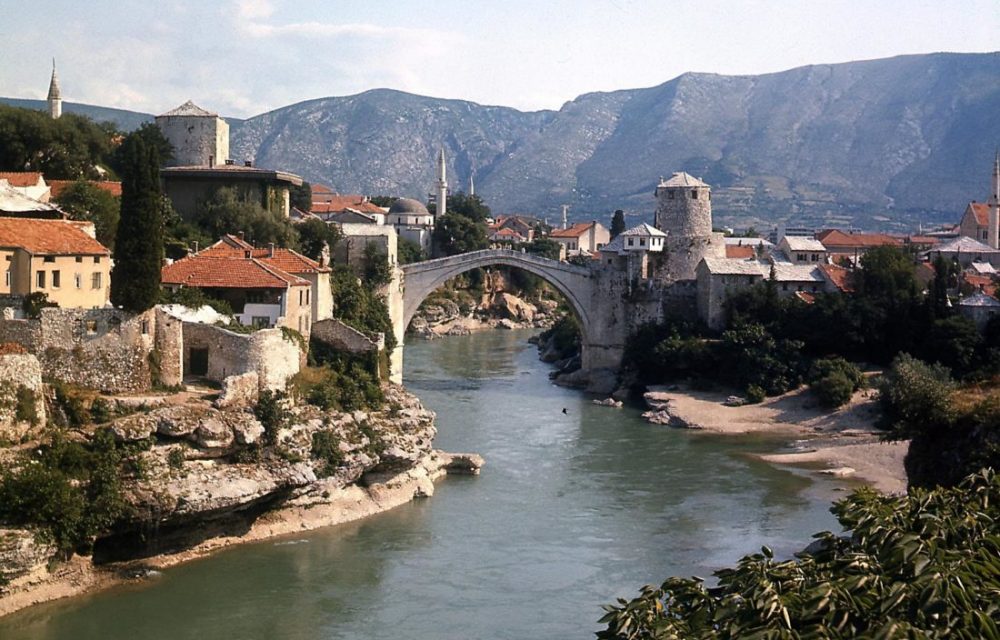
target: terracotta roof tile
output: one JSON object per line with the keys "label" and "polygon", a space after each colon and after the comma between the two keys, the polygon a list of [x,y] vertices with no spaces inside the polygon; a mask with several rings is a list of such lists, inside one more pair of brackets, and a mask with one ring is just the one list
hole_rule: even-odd
{"label": "terracotta roof tile", "polygon": [[755,250],[753,246],[747,245],[726,245],[726,258],[737,259],[751,259],[755,257]]}
{"label": "terracotta roof tile", "polygon": [[873,233],[848,233],[835,229],[828,229],[817,234],[817,238],[827,249],[862,248],[868,248],[885,245],[901,246],[904,242],[901,238],[885,234]]}
{"label": "terracotta roof tile", "polygon": [[576,238],[583,234],[596,224],[595,222],[589,222],[585,223],[577,223],[572,225],[566,229],[557,229],[552,231],[549,235],[555,238]]}
{"label": "terracotta roof tile", "polygon": [[0,217],[0,247],[17,247],[37,255],[109,255],[109,250],[82,230],[79,225],[57,220],[26,218],[8,218]]}
{"label": "terracotta roof tile", "polygon": [[839,291],[844,292],[853,291],[850,281],[850,270],[838,265],[826,264],[821,264],[819,267],[826,279],[832,283]]}
{"label": "terracotta roof tile", "polygon": [[989,208],[987,203],[975,202],[970,202],[967,208],[971,208],[975,217],[977,225],[988,227],[989,223]]}
{"label": "terracotta roof tile", "polygon": [[275,289],[285,289],[291,286],[309,285],[308,281],[266,264],[259,260],[231,255],[209,255],[200,254],[184,258],[164,267],[161,271],[161,281],[165,284],[181,285],[200,288]]}
{"label": "terracotta roof tile", "polygon": [[[90,184],[103,190],[116,197],[120,197],[122,192],[121,182],[107,181],[86,181]],[[74,184],[77,181],[67,180],[51,180],[47,182],[51,189],[51,197],[57,199],[65,189]]]}
{"label": "terracotta roof tile", "polygon": [[38,172],[0,172],[0,179],[5,180],[13,187],[30,187],[38,185],[39,181],[43,178],[42,173]]}
{"label": "terracotta roof tile", "polygon": [[290,274],[296,274],[326,272],[331,270],[327,267],[323,267],[317,262],[292,250],[284,248],[275,248],[272,256],[270,248],[256,248],[235,236],[227,235],[223,239],[200,252],[200,256],[222,257],[240,259],[246,259],[246,251],[250,252],[251,257]]}
{"label": "terracotta roof tile", "polygon": [[356,195],[331,195],[333,196],[324,197],[322,202],[313,201],[311,209],[311,213],[332,213],[344,211],[348,209],[365,213],[377,213],[384,214],[385,210],[367,200],[364,196]]}

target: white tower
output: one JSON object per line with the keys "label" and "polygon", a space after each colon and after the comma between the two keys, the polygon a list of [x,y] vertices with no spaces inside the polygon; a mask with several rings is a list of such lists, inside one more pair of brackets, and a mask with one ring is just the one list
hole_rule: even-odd
{"label": "white tower", "polygon": [[474,172],[471,172],[469,179],[469,190],[468,194],[470,197],[475,195],[474,176]]}
{"label": "white tower", "polygon": [[994,248],[1000,248],[1000,151],[998,151],[994,163],[992,175],[990,195],[988,201],[988,233],[989,245]]}
{"label": "white tower", "polygon": [[448,186],[447,188],[446,164],[443,146],[439,152],[438,161],[438,179],[436,185],[437,189],[436,204],[436,216],[443,216],[446,212]]}
{"label": "white tower", "polygon": [[568,229],[568,215],[569,205],[565,204],[561,205],[562,211],[562,229]]}
{"label": "white tower", "polygon": [[55,64],[55,60],[53,57],[53,67],[47,99],[50,116],[54,119],[58,119],[62,113],[62,101]]}

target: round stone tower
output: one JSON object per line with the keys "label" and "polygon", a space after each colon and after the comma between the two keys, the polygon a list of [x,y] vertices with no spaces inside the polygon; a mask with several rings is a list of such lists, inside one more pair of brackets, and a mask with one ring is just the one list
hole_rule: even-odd
{"label": "round stone tower", "polygon": [[655,190],[657,205],[653,226],[667,234],[663,254],[656,272],[656,277],[666,281],[695,280],[697,267],[703,258],[725,258],[725,246],[722,234],[712,232],[711,187],[702,181],[684,172],[676,172],[667,180],[661,179]]}

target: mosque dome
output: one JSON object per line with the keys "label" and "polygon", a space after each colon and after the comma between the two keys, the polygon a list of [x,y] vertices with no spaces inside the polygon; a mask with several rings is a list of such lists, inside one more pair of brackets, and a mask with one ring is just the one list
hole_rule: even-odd
{"label": "mosque dome", "polygon": [[403,214],[430,215],[425,205],[415,199],[405,198],[400,198],[391,204],[389,210],[389,214]]}

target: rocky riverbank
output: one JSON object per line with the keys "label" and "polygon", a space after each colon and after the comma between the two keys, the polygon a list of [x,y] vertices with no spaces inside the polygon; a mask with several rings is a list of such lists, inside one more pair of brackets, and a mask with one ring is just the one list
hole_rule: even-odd
{"label": "rocky riverbank", "polygon": [[438,298],[420,308],[410,324],[409,334],[420,338],[433,339],[448,335],[467,335],[471,332],[492,329],[509,330],[527,328],[548,328],[561,316],[557,311],[558,303],[550,298],[529,302],[513,294],[501,291],[484,295],[478,303],[460,302],[447,298]]}
{"label": "rocky riverbank", "polygon": [[[116,439],[142,450],[129,464],[137,471],[122,486],[128,515],[96,540],[92,555],[60,560],[54,546],[44,542],[34,529],[0,529],[0,616],[43,601],[79,594],[210,553],[218,548],[355,520],[434,493],[434,480],[448,473],[478,473],[483,459],[473,454],[448,454],[433,450],[434,414],[401,387],[389,386],[384,408],[376,412],[325,412],[307,404],[285,404],[283,423],[272,436],[248,408],[219,409],[203,398],[186,397],[180,405],[161,398],[162,406],[118,419],[109,426]],[[260,446],[265,437],[274,439],[265,449]]]}
{"label": "rocky riverbank", "polygon": [[699,391],[678,387],[650,387],[643,397],[649,410],[643,415],[649,422],[726,435],[740,435],[752,433],[774,433],[791,439],[790,451],[758,456],[763,460],[773,463],[801,466],[813,472],[845,478],[854,478],[885,493],[900,494],[906,491],[906,475],[903,462],[908,446],[906,442],[882,442],[874,425],[877,414],[873,392],[869,390],[858,391],[847,406],[832,411],[821,408],[805,387],[767,400],[758,404],[738,404],[725,394]]}

